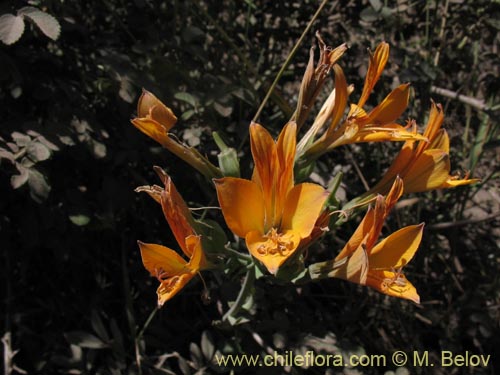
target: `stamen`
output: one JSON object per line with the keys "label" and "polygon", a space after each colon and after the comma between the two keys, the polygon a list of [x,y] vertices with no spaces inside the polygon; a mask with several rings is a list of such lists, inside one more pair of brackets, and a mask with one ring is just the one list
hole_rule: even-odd
{"label": "stamen", "polygon": [[289,239],[289,236],[284,235],[279,233],[275,228],[271,228],[271,229],[267,234],[263,236],[266,241],[259,246],[256,250],[262,255],[273,255],[278,254],[281,256],[286,256],[289,252],[293,250],[294,246],[294,242]]}

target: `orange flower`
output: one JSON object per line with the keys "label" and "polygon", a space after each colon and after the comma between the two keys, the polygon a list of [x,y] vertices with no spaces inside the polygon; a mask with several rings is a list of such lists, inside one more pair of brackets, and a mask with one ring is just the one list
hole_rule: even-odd
{"label": "orange flower", "polygon": [[322,187],[312,183],[303,183],[294,186],[293,171],[296,148],[296,123],[290,122],[283,129],[276,144],[268,132],[261,126],[255,123],[250,126],[251,149],[255,165],[252,180],[228,177],[215,180],[218,198],[226,223],[233,233],[245,239],[247,247],[252,255],[266,267],[270,273],[276,274],[280,266],[296,252],[302,239],[309,238],[329,193]]}
{"label": "orange flower", "polygon": [[139,98],[137,110],[138,117],[131,120],[132,124],[145,134],[150,137],[203,174],[208,178],[219,177],[222,175],[219,169],[211,163],[193,147],[189,147],[173,139],[169,135],[170,129],[175,125],[177,118],[169,107],[164,104],[150,92],[144,90],[140,98]]}
{"label": "orange flower", "polygon": [[202,247],[201,236],[197,235],[193,228],[195,224],[187,206],[167,174],[159,168],[155,168],[165,186],[164,190],[157,186],[139,188],[135,191],[144,191],[151,195],[155,200],[161,203],[164,214],[181,249],[189,261],[187,261],[172,249],[161,245],[145,243],[138,241],[144,266],[149,271],[151,275],[157,278],[161,285],[157,288],[158,302],[159,307],[178,293],[198,272],[208,266]]}
{"label": "orange flower", "polygon": [[[335,80],[335,89],[327,100],[310,130],[299,144],[299,154],[305,148],[305,160],[314,160],[323,153],[339,146],[352,143],[369,142],[418,140],[425,139],[422,135],[418,134],[415,128],[409,130],[395,122],[407,108],[409,99],[409,84],[402,84],[395,89],[379,104],[368,113],[362,108],[383,71],[389,55],[389,45],[383,41],[376,49],[374,55],[370,54],[370,61],[362,93],[357,104],[351,104],[347,119],[341,125],[337,126],[343,115],[351,89],[347,85],[342,69],[338,66],[334,66]],[[332,118],[328,128],[318,140],[312,144],[311,140],[328,118]],[[310,143],[310,147],[305,147]]]}
{"label": "orange flower", "polygon": [[405,142],[400,152],[380,182],[368,192],[364,196],[375,193],[379,193],[383,194],[388,190],[395,178],[399,175],[404,180],[404,189],[405,193],[419,192],[436,189],[448,188],[475,183],[479,179],[461,179],[457,176],[450,176],[449,143],[449,139],[445,130],[440,128],[443,122],[444,116],[441,105],[433,103],[424,135],[429,142],[421,141],[417,143],[414,140]]}
{"label": "orange flower", "polygon": [[405,227],[393,233],[383,240],[376,244],[386,217],[403,192],[403,184],[401,178],[396,178],[393,187],[385,199],[380,194],[376,200],[375,208],[370,207],[365,216],[352,236],[338,256],[332,261],[315,264],[310,267],[312,278],[331,277],[341,278],[356,283],[369,286],[387,295],[408,299],[419,304],[419,297],[415,288],[405,277],[401,270],[411,260],[419,246],[422,236],[423,224]]}

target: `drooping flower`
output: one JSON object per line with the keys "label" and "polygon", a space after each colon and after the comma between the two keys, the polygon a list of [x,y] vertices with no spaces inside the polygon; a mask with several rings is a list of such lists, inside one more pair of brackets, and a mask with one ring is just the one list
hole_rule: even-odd
{"label": "drooping flower", "polygon": [[189,164],[208,178],[220,177],[222,174],[219,169],[215,166],[194,148],[186,146],[170,136],[169,132],[178,120],[172,110],[168,107],[149,91],[144,90],[138,102],[137,113],[138,117],[131,120],[133,125],[145,134],[159,143],[164,147]]}
{"label": "drooping flower", "polygon": [[323,187],[312,183],[302,183],[294,186],[293,170],[296,148],[296,123],[290,122],[283,129],[276,143],[266,129],[255,123],[250,126],[250,135],[251,149],[255,165],[251,180],[228,177],[214,180],[216,186],[218,198],[226,223],[233,233],[245,239],[249,252],[268,269],[270,273],[275,274],[283,263],[298,251],[301,240],[309,237],[321,212],[328,193]]}
{"label": "drooping flower", "polygon": [[376,199],[375,208],[370,207],[359,225],[343,249],[333,261],[315,264],[309,267],[314,278],[331,277],[344,279],[356,283],[369,286],[384,294],[411,300],[418,303],[420,299],[415,288],[406,278],[402,272],[402,268],[407,265],[414,255],[421,241],[424,224],[408,226],[393,233],[383,240],[377,243],[385,220],[391,209],[403,193],[403,181],[397,177],[393,186],[386,198],[380,195]]}
{"label": "drooping flower", "polygon": [[[301,141],[298,148],[300,154],[304,149],[304,156],[306,160],[314,160],[323,153],[345,144],[368,142],[419,140],[426,139],[416,132],[416,127],[411,128],[411,123],[405,127],[395,122],[407,108],[409,99],[409,84],[402,84],[389,93],[383,101],[367,113],[363,108],[370,94],[383,71],[389,55],[389,45],[383,41],[370,56],[370,61],[362,93],[357,104],[351,104],[345,122],[339,123],[343,116],[349,94],[353,91],[347,85],[342,69],[338,66],[334,66],[335,80],[335,89],[325,103],[312,127]],[[328,118],[332,119],[329,126],[318,140],[311,142],[315,135],[325,123]]]}
{"label": "drooping flower", "polygon": [[175,295],[197,274],[208,265],[202,246],[201,237],[194,229],[195,223],[186,204],[178,192],[168,175],[159,168],[155,168],[164,184],[164,190],[158,186],[149,187],[145,186],[139,188],[135,191],[145,191],[161,204],[166,219],[182,251],[189,261],[187,261],[175,251],[162,245],[138,242],[144,267],[149,271],[151,275],[157,278],[160,284],[157,290],[158,300],[158,305],[161,306]]}
{"label": "drooping flower", "polygon": [[450,176],[449,143],[449,139],[445,130],[441,128],[444,118],[444,116],[441,105],[433,103],[424,135],[429,140],[416,142],[412,140],[405,142],[400,152],[379,183],[363,196],[375,193],[384,194],[391,186],[396,176],[400,176],[404,182],[404,189],[405,193],[421,192],[436,189],[450,188],[462,185],[467,185],[480,181],[477,179],[470,179],[466,178],[462,179],[458,176]]}

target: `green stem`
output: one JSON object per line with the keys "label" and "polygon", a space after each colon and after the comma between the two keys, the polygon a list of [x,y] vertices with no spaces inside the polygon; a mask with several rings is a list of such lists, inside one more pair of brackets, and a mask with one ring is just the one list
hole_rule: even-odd
{"label": "green stem", "polygon": [[296,43],[291,51],[288,56],[270,87],[267,93],[255,115],[251,121],[256,123],[264,107],[271,96],[277,84],[281,77],[293,58],[303,40],[322,10],[325,6],[328,0],[323,0],[312,18],[309,22],[299,39]]}
{"label": "green stem", "polygon": [[255,267],[251,267],[247,272],[241,289],[237,298],[235,302],[222,318],[223,321],[228,321],[229,318],[237,315],[240,310],[248,297],[251,293],[255,278]]}

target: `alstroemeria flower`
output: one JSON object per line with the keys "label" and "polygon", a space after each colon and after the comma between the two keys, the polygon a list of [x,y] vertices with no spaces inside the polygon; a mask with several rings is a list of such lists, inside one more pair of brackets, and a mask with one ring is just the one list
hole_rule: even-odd
{"label": "alstroemeria flower", "polygon": [[404,189],[405,193],[419,192],[436,189],[448,188],[475,183],[479,179],[461,179],[457,176],[450,176],[449,143],[449,139],[445,130],[440,128],[443,122],[444,116],[441,105],[433,103],[424,135],[429,140],[420,142],[410,141],[405,142],[400,152],[380,182],[368,192],[364,196],[375,193],[384,194],[390,187],[396,176],[400,176],[404,182]]}
{"label": "alstroemeria flower", "polygon": [[218,198],[226,223],[233,233],[245,239],[249,252],[267,268],[270,273],[276,274],[280,266],[296,252],[302,239],[309,238],[329,193],[322,187],[312,183],[303,183],[294,186],[293,169],[296,150],[296,123],[290,122],[283,129],[276,144],[268,131],[259,124],[250,125],[250,135],[251,149],[255,165],[252,180],[228,177],[215,180]]}
{"label": "alstroemeria flower", "polygon": [[143,264],[150,274],[158,279],[160,285],[157,290],[158,300],[158,305],[161,306],[175,295],[201,270],[208,265],[202,248],[201,237],[193,230],[194,221],[186,204],[178,192],[168,175],[160,169],[156,168],[165,186],[164,190],[157,186],[137,188],[137,191],[145,191],[161,204],[166,219],[182,251],[189,260],[188,262],[175,251],[162,245],[138,242],[140,248]]}
{"label": "alstroemeria flower", "polygon": [[[351,90],[347,85],[342,69],[338,66],[334,66],[335,80],[335,89],[325,103],[317,119],[310,130],[299,144],[299,152],[305,149],[305,158],[311,160],[316,158],[323,153],[345,144],[368,142],[419,140],[426,138],[416,132],[416,128],[410,129],[395,122],[407,108],[409,99],[409,84],[402,84],[389,93],[386,98],[368,113],[363,108],[370,94],[383,71],[389,55],[389,45],[383,41],[370,56],[370,61],[362,93],[357,104],[351,104],[349,112],[345,121],[338,125],[343,116],[349,94]],[[328,128],[318,140],[306,147],[309,142],[324,124],[327,118],[332,118]]]}
{"label": "alstroemeria flower", "polygon": [[222,174],[219,169],[211,163],[193,147],[189,147],[170,137],[169,132],[177,121],[177,117],[174,115],[173,111],[151,93],[144,90],[138,102],[137,113],[138,117],[131,120],[132,124],[146,135],[150,137],[203,174],[208,178],[220,177]]}
{"label": "alstroemeria flower", "polygon": [[385,220],[394,205],[402,194],[403,190],[403,184],[401,179],[397,177],[391,190],[385,199],[380,194],[376,199],[375,208],[370,207],[356,230],[343,249],[335,259],[334,263],[330,264],[331,270],[326,270],[324,265],[319,264],[316,268],[322,272],[327,272],[328,277],[341,278],[358,284],[370,286],[378,291],[391,296],[403,298],[419,303],[419,297],[415,288],[402,273],[402,268],[412,259],[421,241],[423,229],[423,224],[405,227],[393,233],[383,240],[376,243]]}

